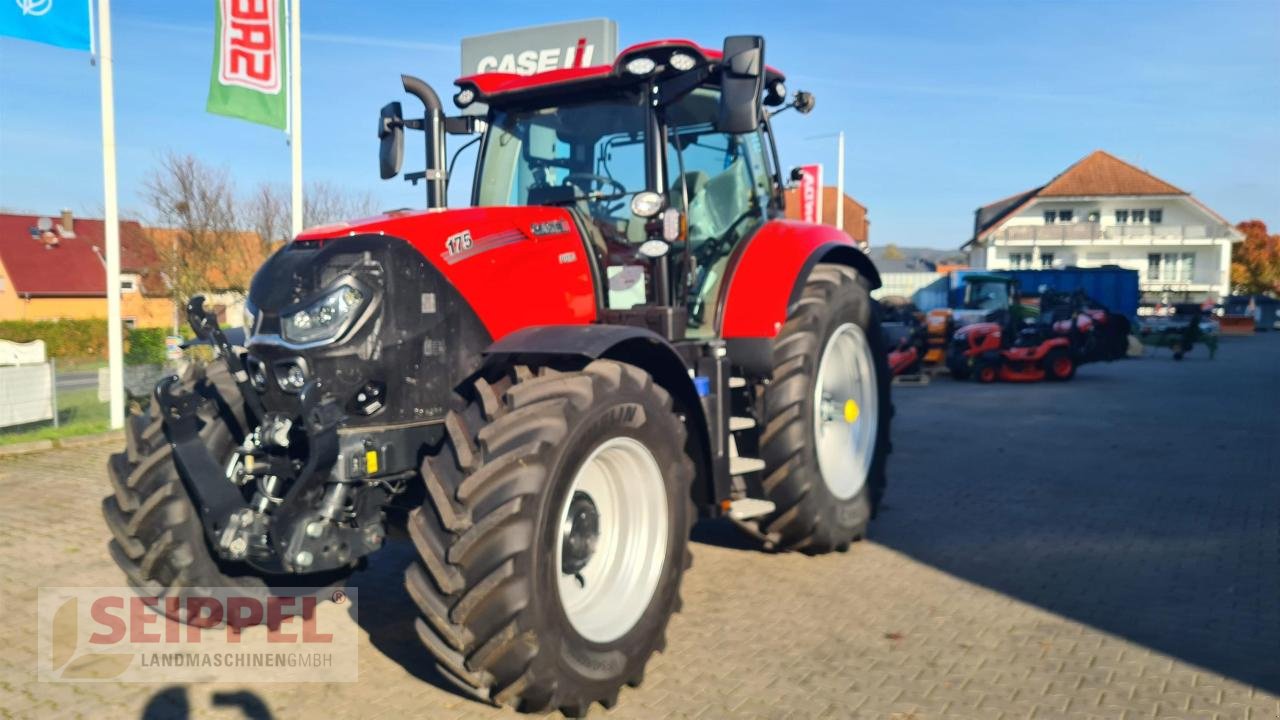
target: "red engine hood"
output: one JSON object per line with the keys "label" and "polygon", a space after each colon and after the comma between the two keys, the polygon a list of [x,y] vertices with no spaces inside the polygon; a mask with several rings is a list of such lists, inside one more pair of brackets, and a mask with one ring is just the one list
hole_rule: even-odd
{"label": "red engine hood", "polygon": [[393,212],[381,216],[310,229],[299,235],[296,241],[340,242],[342,238],[356,235],[379,234],[406,240],[442,272],[476,312],[494,340],[527,326],[558,324],[586,324],[596,320],[596,296],[587,251],[570,213],[561,207],[479,207],[429,211]]}

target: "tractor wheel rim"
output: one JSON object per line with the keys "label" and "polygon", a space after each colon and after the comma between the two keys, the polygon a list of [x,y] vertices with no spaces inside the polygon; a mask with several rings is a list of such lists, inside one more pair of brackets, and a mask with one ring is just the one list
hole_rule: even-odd
{"label": "tractor wheel rim", "polygon": [[1069,358],[1063,357],[1059,357],[1054,360],[1054,373],[1060,377],[1064,377],[1071,371],[1071,362]]}
{"label": "tractor wheel rim", "polygon": [[663,572],[667,552],[669,520],[667,491],[657,460],[645,445],[632,437],[614,437],[597,446],[578,469],[558,515],[555,566],[559,598],[565,614],[573,628],[586,640],[602,644],[618,639],[634,627],[648,607]]}
{"label": "tractor wheel rim", "polygon": [[847,323],[838,327],[828,340],[821,356],[815,385],[814,420],[815,447],[821,476],[830,491],[837,499],[845,500],[856,496],[864,486],[873,461],[878,425],[878,387],[875,362],[864,331],[857,324]]}

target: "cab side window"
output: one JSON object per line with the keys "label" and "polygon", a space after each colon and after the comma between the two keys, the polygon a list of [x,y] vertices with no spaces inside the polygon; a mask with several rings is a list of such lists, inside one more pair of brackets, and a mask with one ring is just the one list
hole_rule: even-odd
{"label": "cab side window", "polygon": [[719,132],[715,127],[720,92],[712,88],[699,88],[665,109],[668,130],[667,161],[670,204],[685,213],[688,224],[688,239],[696,265],[689,310],[690,335],[710,335],[715,302],[729,254],[739,242],[765,221],[769,205],[770,182],[762,139],[758,132],[737,135]]}

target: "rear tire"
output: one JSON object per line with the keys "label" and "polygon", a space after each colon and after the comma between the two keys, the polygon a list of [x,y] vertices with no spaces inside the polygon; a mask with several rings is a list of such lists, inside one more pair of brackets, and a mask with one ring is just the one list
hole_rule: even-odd
{"label": "rear tire", "polygon": [[[877,310],[866,282],[856,271],[843,265],[820,264],[810,273],[801,297],[773,343],[773,378],[764,391],[764,428],[760,437],[761,455],[766,464],[763,485],[767,498],[775,504],[776,511],[759,524],[765,535],[775,539],[774,548],[816,554],[846,549],[851,542],[863,538],[885,490],[891,414],[890,377]],[[842,398],[834,400],[837,417],[829,424],[821,422],[818,395],[826,392],[818,386],[823,359],[836,341],[857,359],[854,384],[868,393],[860,402]],[[820,432],[848,432],[853,439],[847,467],[819,461]],[[860,421],[871,424],[865,437],[861,427],[849,428]],[[870,375],[865,386],[860,384],[864,374]]]}
{"label": "rear tire", "polygon": [[[689,495],[695,467],[686,447],[686,430],[667,392],[636,366],[597,360],[580,371],[562,372],[518,366],[464,386],[458,408],[447,415],[445,444],[423,462],[422,474],[430,502],[410,513],[409,531],[420,559],[407,570],[406,585],[421,612],[415,628],[443,674],[469,694],[486,701],[534,712],[557,709],[569,716],[582,716],[595,701],[611,708],[623,683],[638,686],[651,653],[664,648],[667,622],[680,605],[679,583],[691,560],[686,542],[695,514]],[[578,498],[586,491],[596,522],[597,542],[578,578],[563,572],[568,538],[578,535]],[[615,551],[647,568],[632,586],[624,570],[620,586],[601,579],[593,592],[586,582],[615,576],[591,573],[598,556],[609,559]],[[612,486],[631,501],[611,504],[581,482],[592,473],[630,481]],[[595,464],[615,450],[614,460],[630,470],[618,475]],[[659,551],[620,549],[644,539]]]}

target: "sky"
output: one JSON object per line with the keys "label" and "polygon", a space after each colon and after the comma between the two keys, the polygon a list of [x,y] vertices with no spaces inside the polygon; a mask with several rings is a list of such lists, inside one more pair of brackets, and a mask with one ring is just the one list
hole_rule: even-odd
{"label": "sky", "polygon": [[[620,47],[656,38],[685,37],[716,48],[730,34],[763,34],[767,61],[787,74],[789,88],[813,91],[817,108],[807,117],[790,112],[776,120],[783,166],[824,162],[827,180],[834,178],[837,130],[846,132],[846,190],[869,208],[872,244],[955,248],[970,237],[976,207],[1044,183],[1094,149],[1104,149],[1190,192],[1231,221],[1259,218],[1280,229],[1280,0],[1006,0],[863,2],[466,2],[303,0],[302,7],[304,178],[372,195],[382,208],[422,207],[423,189],[377,178],[377,110],[390,99],[417,106],[399,87],[400,72],[421,76],[447,98],[460,67],[459,38],[522,26],[602,16],[618,21]],[[260,182],[288,183],[290,155],[283,132],[204,112],[213,54],[213,0],[113,0],[120,203],[126,217],[147,217],[141,186],[164,152],[188,153],[229,170],[238,188],[246,193]],[[81,215],[100,216],[103,207],[97,73],[87,54],[0,37],[0,208],[53,215],[66,206]],[[453,204],[466,204],[471,173],[460,169],[450,196]],[[405,169],[415,170],[422,135],[407,138]]]}

